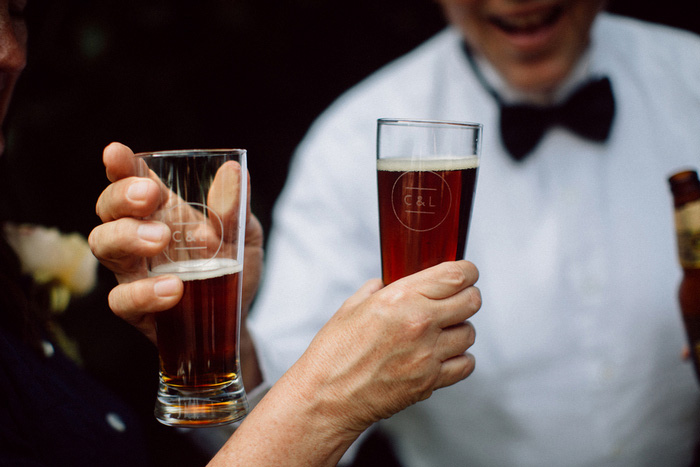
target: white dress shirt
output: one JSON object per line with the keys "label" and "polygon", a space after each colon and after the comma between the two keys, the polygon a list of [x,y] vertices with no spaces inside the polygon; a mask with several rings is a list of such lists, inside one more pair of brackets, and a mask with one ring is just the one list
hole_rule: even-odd
{"label": "white dress shirt", "polygon": [[470,352],[476,356],[476,371],[466,380],[436,393],[381,424],[394,437],[401,462],[408,466],[687,466],[695,440],[700,438],[700,389],[690,363],[681,359],[684,336],[676,295],[680,277],[667,176],[685,167],[700,165],[700,38],[689,33],[602,13],[594,25],[586,72],[611,78],[617,111],[608,143],[589,142],[561,128],[551,128],[529,158],[519,164],[506,155],[499,139],[497,105],[479,83],[461,49],[459,33],[448,29],[348,91],[318,119],[298,149],[286,187],[275,209],[264,284],[249,321],[267,382],[273,382],[299,357],[321,325],[368,279],[381,276],[376,195],[375,141],[377,117],[442,119],[484,123],[482,158],[466,257],[479,267],[483,307],[472,320],[478,336]]}

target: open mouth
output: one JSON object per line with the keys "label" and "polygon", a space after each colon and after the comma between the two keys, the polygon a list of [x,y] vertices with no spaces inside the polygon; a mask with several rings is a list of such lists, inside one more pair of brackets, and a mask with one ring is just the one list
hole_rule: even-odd
{"label": "open mouth", "polygon": [[504,16],[493,16],[488,19],[492,24],[509,34],[527,34],[535,32],[543,28],[553,25],[560,19],[564,12],[564,9],[560,4],[546,11],[523,15],[502,17]]}

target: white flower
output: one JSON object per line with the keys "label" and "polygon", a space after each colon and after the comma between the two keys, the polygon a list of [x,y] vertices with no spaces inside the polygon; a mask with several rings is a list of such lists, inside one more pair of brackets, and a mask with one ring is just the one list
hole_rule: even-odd
{"label": "white flower", "polygon": [[57,311],[61,311],[67,307],[71,294],[78,296],[86,294],[94,288],[96,282],[97,268],[97,262],[83,236],[77,233],[63,234],[56,229],[30,225],[18,225],[6,223],[4,227],[6,237],[9,244],[14,250],[20,259],[23,273],[32,275],[35,281],[40,284],[50,284],[52,308]]}

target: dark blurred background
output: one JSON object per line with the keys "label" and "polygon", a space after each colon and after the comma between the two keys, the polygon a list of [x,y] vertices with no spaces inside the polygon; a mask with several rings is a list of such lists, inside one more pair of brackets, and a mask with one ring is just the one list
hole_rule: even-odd
{"label": "dark blurred background", "polygon": [[[95,201],[107,183],[101,161],[101,149],[111,141],[121,141],[136,151],[186,148],[239,147],[248,149],[253,191],[252,207],[268,231],[272,206],[284,182],[289,158],[310,124],[339,94],[387,62],[408,51],[445,26],[437,3],[429,0],[356,0],[352,2],[330,2],[326,0],[208,0],[187,2],[171,0],[68,0],[49,2],[31,0],[26,13],[30,30],[29,63],[16,91],[6,128],[8,139],[5,162],[12,175],[0,177],[17,195],[10,207],[14,219],[87,234],[99,221],[94,212]],[[99,288],[92,296],[75,302],[62,319],[65,329],[80,342],[87,370],[116,390],[145,414],[145,420],[155,425],[151,415],[158,362],[153,346],[108,311],[105,296],[114,283],[111,275],[102,269]],[[696,0],[668,0],[664,2],[640,2],[636,0],[611,0],[609,10],[700,32]],[[198,465],[202,459],[160,448],[160,462],[175,465]],[[151,425],[154,443],[172,447],[171,429]]]}
{"label": "dark blurred background", "polygon": [[[28,193],[37,193],[47,186],[61,186],[48,197],[28,196],[20,201],[29,220],[87,234],[95,224],[94,201],[107,183],[101,163],[101,149],[111,141],[121,141],[136,151],[202,147],[242,147],[248,149],[254,209],[267,229],[270,209],[284,182],[289,157],[314,118],[339,94],[387,62],[408,51],[445,26],[438,4],[430,0],[358,0],[351,2],[332,2],[321,0],[205,0],[200,2],[175,0],[64,0],[57,2],[33,0],[27,11],[30,27],[29,63],[19,84],[7,128],[10,138],[7,152],[17,176],[12,178]],[[611,10],[700,32],[700,18],[694,13],[698,0],[669,0],[665,2],[640,2],[636,0],[611,0]]]}

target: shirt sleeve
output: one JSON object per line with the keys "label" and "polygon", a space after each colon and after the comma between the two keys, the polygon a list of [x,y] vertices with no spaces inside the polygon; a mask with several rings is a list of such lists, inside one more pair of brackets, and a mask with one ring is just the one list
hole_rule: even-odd
{"label": "shirt sleeve", "polygon": [[287,183],[274,211],[272,228],[267,247],[265,273],[262,286],[249,319],[249,328],[254,339],[265,380],[271,385],[299,358],[317,332],[340,306],[368,279],[379,276],[380,266],[376,196],[376,168],[374,150],[375,132],[373,119],[360,119],[365,124],[350,128],[336,118],[322,119],[312,129],[295,156]]}

